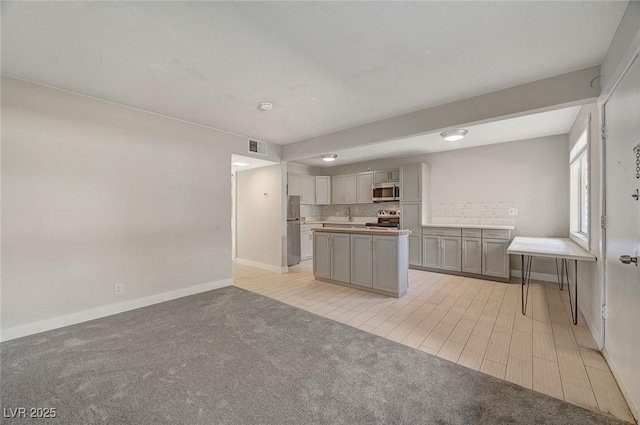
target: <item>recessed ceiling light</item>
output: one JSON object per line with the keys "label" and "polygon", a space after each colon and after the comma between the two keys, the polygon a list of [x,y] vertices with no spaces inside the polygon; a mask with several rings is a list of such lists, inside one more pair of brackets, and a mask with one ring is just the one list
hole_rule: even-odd
{"label": "recessed ceiling light", "polygon": [[336,160],[337,156],[337,154],[322,154],[321,157],[323,161],[328,161],[328,162]]}
{"label": "recessed ceiling light", "polygon": [[244,167],[250,165],[249,163],[241,162],[233,162],[232,165],[240,167]]}
{"label": "recessed ceiling light", "polygon": [[273,103],[265,101],[259,104],[259,109],[263,111],[271,111],[273,108]]}
{"label": "recessed ceiling light", "polygon": [[468,132],[468,130],[464,129],[456,129],[452,130],[446,131],[440,134],[443,139],[447,141],[458,141],[464,138]]}

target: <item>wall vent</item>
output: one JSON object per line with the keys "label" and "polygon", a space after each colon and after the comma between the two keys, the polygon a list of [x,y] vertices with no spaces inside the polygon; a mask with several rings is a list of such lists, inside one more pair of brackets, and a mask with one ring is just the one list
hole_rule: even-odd
{"label": "wall vent", "polygon": [[249,153],[259,154],[260,155],[267,156],[267,144],[264,142],[252,140],[249,140]]}

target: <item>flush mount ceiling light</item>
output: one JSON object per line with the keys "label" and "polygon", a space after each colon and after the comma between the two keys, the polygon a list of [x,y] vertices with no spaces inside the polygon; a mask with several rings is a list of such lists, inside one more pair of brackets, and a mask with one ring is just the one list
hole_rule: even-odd
{"label": "flush mount ceiling light", "polygon": [[465,136],[468,132],[468,130],[464,129],[455,129],[453,130],[445,131],[440,134],[443,139],[447,141],[458,141],[464,138]]}
{"label": "flush mount ceiling light", "polygon": [[259,104],[259,109],[263,111],[271,111],[273,108],[273,103],[265,101]]}
{"label": "flush mount ceiling light", "polygon": [[323,161],[328,161],[328,162],[336,160],[337,156],[337,154],[322,154],[321,157]]}
{"label": "flush mount ceiling light", "polygon": [[240,167],[244,167],[250,165],[249,163],[241,162],[233,162],[232,165]]}

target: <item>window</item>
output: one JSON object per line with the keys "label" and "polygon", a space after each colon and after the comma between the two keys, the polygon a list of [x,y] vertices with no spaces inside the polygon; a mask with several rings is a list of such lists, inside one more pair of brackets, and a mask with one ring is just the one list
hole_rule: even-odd
{"label": "window", "polygon": [[589,206],[590,201],[589,194],[589,119],[583,126],[576,141],[570,151],[570,176],[571,218],[570,222],[572,239],[584,246],[588,249],[589,233],[589,219],[590,221]]}

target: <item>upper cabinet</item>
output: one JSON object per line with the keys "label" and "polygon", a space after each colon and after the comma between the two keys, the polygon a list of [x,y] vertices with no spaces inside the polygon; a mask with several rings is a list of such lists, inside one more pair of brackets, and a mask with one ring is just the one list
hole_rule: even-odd
{"label": "upper cabinet", "polygon": [[288,195],[296,195],[300,196],[300,204],[315,204],[315,176],[301,175],[292,173],[288,173]]}
{"label": "upper cabinet", "polygon": [[400,169],[391,169],[389,170],[383,170],[373,171],[373,184],[385,183],[392,182],[400,182]]}
{"label": "upper cabinet", "polygon": [[332,204],[356,204],[357,181],[356,174],[346,174],[348,175],[334,176],[331,178],[332,194]]}
{"label": "upper cabinet", "polygon": [[401,191],[401,202],[414,202],[418,201],[429,204],[430,199],[430,167],[426,164],[422,163],[406,164],[400,169]]}
{"label": "upper cabinet", "polygon": [[331,177],[327,176],[315,176],[315,192],[316,198],[315,203],[318,205],[326,205],[331,203]]}
{"label": "upper cabinet", "polygon": [[357,183],[356,202],[360,204],[363,203],[371,203],[373,202],[372,198],[373,190],[372,191],[373,183],[373,176],[372,171],[357,173]]}

